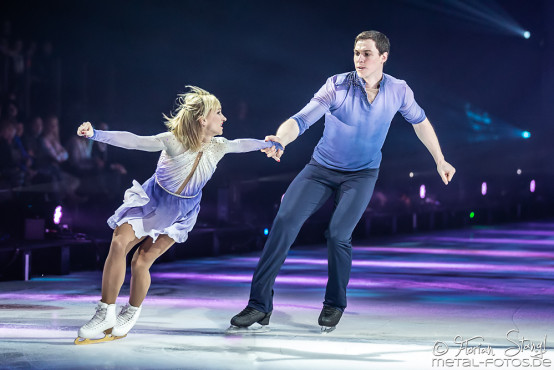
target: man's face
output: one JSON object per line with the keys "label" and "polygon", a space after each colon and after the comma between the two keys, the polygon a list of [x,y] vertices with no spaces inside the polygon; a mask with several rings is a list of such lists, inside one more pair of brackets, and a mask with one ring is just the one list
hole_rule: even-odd
{"label": "man's face", "polygon": [[354,50],[354,64],[358,75],[362,78],[366,78],[376,72],[382,72],[383,66],[388,57],[387,51],[380,55],[373,40],[369,39],[364,40],[359,40],[356,44]]}

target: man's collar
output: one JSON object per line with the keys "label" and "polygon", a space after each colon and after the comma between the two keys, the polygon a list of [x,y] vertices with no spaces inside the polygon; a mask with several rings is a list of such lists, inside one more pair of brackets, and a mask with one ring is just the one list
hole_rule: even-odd
{"label": "man's collar", "polygon": [[[353,82],[359,86],[364,88],[365,90],[366,82],[366,81],[358,75],[357,71],[354,71],[354,75],[355,77],[353,81]],[[386,80],[386,74],[384,73],[383,72],[382,77],[379,83],[379,88],[383,86]]]}

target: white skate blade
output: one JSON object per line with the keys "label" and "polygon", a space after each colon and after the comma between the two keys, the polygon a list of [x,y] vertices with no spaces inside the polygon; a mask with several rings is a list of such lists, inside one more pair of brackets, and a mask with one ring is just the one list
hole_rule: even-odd
{"label": "white skate blade", "polygon": [[249,327],[239,327],[232,325],[225,331],[225,334],[250,334],[265,333],[270,331],[271,330],[269,326],[270,325],[257,325],[255,324]]}
{"label": "white skate blade", "polygon": [[336,326],[329,327],[327,326],[321,326],[321,334],[326,334],[331,332],[335,330],[336,328]]}

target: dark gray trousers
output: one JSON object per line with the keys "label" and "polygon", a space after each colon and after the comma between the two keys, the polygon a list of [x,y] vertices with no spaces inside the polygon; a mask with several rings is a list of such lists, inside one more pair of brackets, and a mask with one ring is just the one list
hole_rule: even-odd
{"label": "dark gray trousers", "polygon": [[273,308],[273,286],[277,275],[301,227],[308,217],[318,210],[332,194],[335,194],[334,208],[329,225],[325,233],[328,250],[328,279],[324,303],[342,310],[346,307],[346,289],[350,276],[352,261],[351,234],[364,212],[371,198],[378,175],[379,169],[368,169],[351,172],[328,169],[312,159],[291,183],[282,200],[278,213],[275,218],[252,280],[249,306],[263,312],[271,312]]}

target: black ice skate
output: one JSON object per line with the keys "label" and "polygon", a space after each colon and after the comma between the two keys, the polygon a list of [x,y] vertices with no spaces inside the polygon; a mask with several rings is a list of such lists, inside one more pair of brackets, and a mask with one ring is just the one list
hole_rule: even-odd
{"label": "black ice skate", "polygon": [[324,305],[319,317],[318,322],[321,327],[321,333],[327,333],[335,330],[336,326],[339,322],[342,316],[342,312],[337,308],[328,305]]}
{"label": "black ice skate", "polygon": [[[228,334],[237,333],[260,332],[264,332],[269,331],[268,325],[271,314],[271,312],[267,313],[262,312],[248,306],[238,314],[234,316],[231,320],[231,327],[227,331]],[[261,327],[250,327],[257,322]]]}

